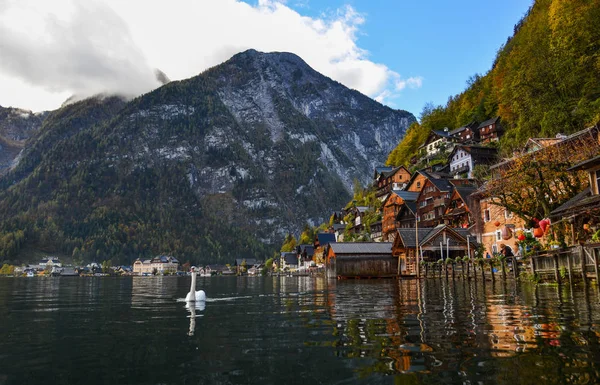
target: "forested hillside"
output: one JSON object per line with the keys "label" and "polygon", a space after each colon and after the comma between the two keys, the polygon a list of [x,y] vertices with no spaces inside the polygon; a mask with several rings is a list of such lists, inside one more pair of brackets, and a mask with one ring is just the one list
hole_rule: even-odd
{"label": "forested hillside", "polygon": [[230,263],[235,258],[268,258],[286,234],[299,232],[307,224],[322,223],[333,210],[338,210],[350,197],[349,187],[354,179],[365,181],[372,177],[373,165],[381,163],[415,118],[409,112],[389,108],[316,72],[297,56],[286,53],[265,53],[249,50],[191,79],[173,82],[128,102],[116,97],[98,97],[69,104],[48,115],[39,131],[28,142],[15,167],[0,180],[0,261],[27,261],[36,253],[72,256],[76,261],[111,260],[114,264],[131,263],[135,258],[166,254],[196,263]]}
{"label": "forested hillside", "polygon": [[394,165],[407,164],[432,129],[457,128],[474,121],[480,122],[495,116],[500,116],[507,131],[501,142],[502,151],[507,154],[522,144],[530,137],[553,137],[558,133],[571,133],[600,121],[600,29],[597,24],[600,19],[600,0],[537,0],[514,29],[514,33],[500,49],[489,72],[483,76],[475,75],[468,80],[465,91],[449,98],[445,106],[427,106],[422,113],[420,124],[413,125],[404,139],[388,158],[388,163]]}

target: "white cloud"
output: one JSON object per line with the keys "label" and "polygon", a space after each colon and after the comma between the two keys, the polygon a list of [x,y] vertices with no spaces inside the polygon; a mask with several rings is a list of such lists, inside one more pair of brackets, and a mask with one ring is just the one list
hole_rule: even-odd
{"label": "white cloud", "polygon": [[413,89],[420,88],[422,85],[422,81],[423,81],[422,77],[409,77],[411,78],[403,79],[398,79],[395,84],[396,86],[396,90],[400,91],[406,88],[407,87]]}
{"label": "white cloud", "polygon": [[156,86],[151,68],[160,68],[173,80],[191,77],[230,58],[235,53],[250,48],[262,51],[286,51],[296,53],[317,71],[383,102],[404,89],[421,87],[420,77],[404,79],[383,64],[370,61],[366,51],[357,46],[357,35],[365,17],[348,5],[333,14],[316,18],[303,16],[281,1],[261,0],[254,6],[235,0],[172,0],[168,3],[143,0],[45,0],[41,8],[36,0],[0,0],[0,82],[10,78],[15,85],[13,90],[0,89],[0,105],[8,105],[30,99],[30,104],[20,106],[37,110],[46,109],[66,94],[76,93],[86,95],[106,90],[134,94],[145,92]]}

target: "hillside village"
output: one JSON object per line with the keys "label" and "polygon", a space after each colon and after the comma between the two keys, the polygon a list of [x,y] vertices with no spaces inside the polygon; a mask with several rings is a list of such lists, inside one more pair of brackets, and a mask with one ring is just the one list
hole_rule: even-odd
{"label": "hillside village", "polygon": [[[300,262],[325,265],[330,276],[359,278],[364,277],[419,276],[418,266],[439,261],[499,257],[504,248],[511,250],[519,261],[533,253],[551,249],[566,248],[570,245],[599,242],[600,216],[600,142],[598,125],[568,136],[558,135],[553,138],[530,138],[521,150],[508,159],[500,159],[497,144],[505,131],[498,117],[479,123],[474,123],[454,129],[434,130],[420,147],[420,157],[412,160],[410,167],[381,166],[374,170],[372,186],[355,193],[355,199],[341,210],[332,214],[329,225],[321,226],[314,238],[314,245],[302,244],[295,251]],[[507,182],[516,165],[553,156],[558,150],[574,163],[567,167],[561,159],[550,160],[547,164],[557,163],[554,168],[566,175],[582,172],[588,186],[569,197],[546,218],[528,218],[510,211],[502,184]],[[521,200],[535,199],[531,194],[535,186],[516,187]],[[558,179],[549,183],[551,189],[560,190],[566,182]],[[281,258],[293,258],[294,252],[283,252]],[[312,258],[302,251],[308,249],[313,253]],[[346,244],[342,252],[339,243]]]}

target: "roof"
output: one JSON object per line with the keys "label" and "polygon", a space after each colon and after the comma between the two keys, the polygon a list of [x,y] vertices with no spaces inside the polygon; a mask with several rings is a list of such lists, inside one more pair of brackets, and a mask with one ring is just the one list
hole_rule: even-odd
{"label": "roof", "polygon": [[313,245],[303,244],[304,245],[299,245],[297,248],[298,253],[303,254],[305,251],[307,255],[308,256],[312,256],[314,253],[314,247]]}
{"label": "roof", "polygon": [[329,243],[334,243],[336,242],[335,235],[334,233],[317,233],[317,238],[319,245],[323,246]]}
{"label": "roof", "polygon": [[[468,128],[472,130],[478,126],[478,123],[474,121],[467,124],[465,125],[450,131],[449,133],[450,135],[454,135],[463,131],[467,129]],[[478,131],[474,131],[475,134]]]}
{"label": "roof", "polygon": [[376,167],[375,168],[375,172],[374,170],[375,178],[377,178],[381,173],[385,172],[388,172],[394,169],[393,168],[392,166],[378,166]]}
{"label": "roof", "polygon": [[362,213],[367,211],[371,208],[367,206],[356,206],[355,209]]}
{"label": "roof", "polygon": [[391,254],[392,250],[392,243],[388,242],[354,243],[344,242],[346,243],[332,243],[330,246],[336,255],[345,254],[374,254],[378,255],[385,254]]}
{"label": "roof", "polygon": [[578,214],[578,209],[590,208],[589,206],[600,208],[600,195],[593,195],[589,186],[587,188],[551,212],[551,217],[555,218],[565,214],[570,214],[574,215]]}
{"label": "roof", "polygon": [[[467,229],[457,228],[452,228],[444,224],[440,224],[431,230],[423,240],[423,243],[426,243],[444,230],[456,233],[460,237],[466,241],[468,235],[470,238],[469,243],[474,244],[476,239],[473,235],[471,235]],[[470,240],[473,239],[473,241]]]}
{"label": "roof", "polygon": [[458,193],[465,203],[467,203],[468,197],[477,190],[477,187],[461,186],[457,187],[455,187],[456,192]]}
{"label": "roof", "polygon": [[414,201],[418,200],[419,192],[413,192],[401,190],[392,190],[392,193],[397,195],[405,201]]}
{"label": "roof", "polygon": [[298,263],[298,257],[296,253],[294,252],[282,252],[281,255],[281,259],[283,262],[284,260],[286,264],[291,265],[297,265]]}
{"label": "roof", "polygon": [[433,130],[432,132],[439,136],[443,138],[448,138],[450,137],[450,133],[448,131],[440,130]]}
{"label": "roof", "polygon": [[485,121],[479,124],[477,128],[482,128],[488,125],[490,125],[498,122],[500,118],[499,116],[492,118]]}
{"label": "roof", "polygon": [[245,260],[246,262],[246,266],[252,266],[258,263],[257,259],[253,258],[239,258],[235,260],[235,265],[237,266],[241,266],[243,261]]}
{"label": "roof", "polygon": [[423,240],[432,229],[433,228],[398,228],[397,231],[400,238],[405,247],[416,247],[417,232],[418,232],[419,244],[423,244]]}
{"label": "roof", "polygon": [[567,169],[567,171],[578,171],[587,169],[600,165],[600,155],[599,155],[595,157],[584,161],[577,164]]}
{"label": "roof", "polygon": [[346,226],[345,224],[333,224],[332,226],[334,230],[334,231],[343,230],[347,227]]}
{"label": "roof", "polygon": [[412,201],[405,201],[405,205],[414,215],[417,211],[417,203]]}
{"label": "roof", "polygon": [[453,187],[453,186],[447,179],[437,178],[433,177],[432,175],[425,171],[419,171],[419,173],[420,173],[426,177],[438,190],[443,191],[451,191]]}

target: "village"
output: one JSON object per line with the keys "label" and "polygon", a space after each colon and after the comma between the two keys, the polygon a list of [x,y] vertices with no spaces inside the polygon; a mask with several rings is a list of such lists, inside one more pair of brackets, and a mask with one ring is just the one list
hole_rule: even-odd
{"label": "village", "polygon": [[[216,264],[195,267],[199,275],[326,275],[330,278],[409,278],[433,275],[475,275],[478,268],[484,278],[494,279],[494,272],[518,278],[521,274],[533,280],[548,279],[559,281],[576,276],[584,280],[598,276],[598,260],[600,253],[600,129],[595,126],[568,136],[558,135],[554,138],[529,138],[523,148],[507,160],[499,157],[498,142],[505,131],[497,117],[478,124],[474,123],[459,128],[433,131],[420,147],[420,157],[413,160],[411,168],[384,166],[374,169],[372,184],[362,191],[362,200],[355,199],[342,209],[331,214],[329,223],[309,232],[311,241],[296,245],[295,239],[276,256],[265,260],[241,256],[227,265]],[[65,266],[55,257],[46,257],[37,264],[3,269],[2,275],[29,276],[183,275],[190,273],[190,263],[181,264],[174,256],[163,256],[134,260],[133,266],[116,266],[94,262],[84,266]],[[546,187],[552,192],[565,189],[564,175],[584,175],[584,187],[578,191],[568,190],[569,197],[546,217],[526,219],[508,208],[517,201],[517,206],[535,198],[532,192],[535,188],[516,168],[527,166],[537,174],[542,164],[551,165],[559,174],[546,175]],[[520,184],[510,190],[507,184],[516,174]]]}
{"label": "village", "polygon": [[[505,278],[508,269],[516,279],[522,274],[532,279],[572,279],[576,275],[585,281],[590,277],[598,277],[598,261],[600,250],[600,146],[599,127],[595,126],[567,136],[560,134],[553,138],[529,138],[523,148],[508,159],[500,159],[497,143],[505,131],[498,117],[479,123],[474,123],[451,130],[432,131],[420,148],[421,157],[413,162],[417,168],[412,172],[406,167],[379,167],[374,170],[373,183],[363,194],[375,195],[376,199],[362,199],[372,205],[361,205],[356,199],[340,211],[333,213],[328,228],[316,234],[314,244],[300,244],[294,252],[282,252],[281,261],[294,269],[313,265],[324,266],[329,278],[405,278],[445,272],[454,276],[456,271],[469,274],[469,266],[473,266],[472,275],[478,267],[484,277],[494,280],[494,273],[501,271]],[[536,199],[537,187],[518,172],[527,167],[539,180],[543,165],[550,166],[554,173],[544,176],[545,197],[552,203],[553,195],[565,201],[544,217],[525,219],[510,210],[511,206],[527,205],[542,206]],[[576,191],[578,184],[570,185],[566,180],[577,173],[584,181],[581,190]],[[507,183],[511,183],[511,178],[519,183],[509,191]],[[476,176],[484,169],[487,175],[483,178]]]}

